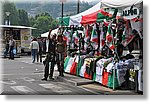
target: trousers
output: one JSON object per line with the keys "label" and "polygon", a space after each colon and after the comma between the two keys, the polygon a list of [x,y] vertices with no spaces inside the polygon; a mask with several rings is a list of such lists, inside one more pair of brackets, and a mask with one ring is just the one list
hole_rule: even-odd
{"label": "trousers", "polygon": [[[48,76],[52,78],[53,76],[54,69],[55,61],[55,54],[48,54],[48,55],[45,61],[45,65],[44,78],[46,78],[47,80]],[[50,70],[50,75],[49,72],[49,68]]]}

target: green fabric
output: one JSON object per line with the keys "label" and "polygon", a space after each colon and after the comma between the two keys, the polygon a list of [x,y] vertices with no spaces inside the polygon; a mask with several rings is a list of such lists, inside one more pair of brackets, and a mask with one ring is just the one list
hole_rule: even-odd
{"label": "green fabric", "polygon": [[80,58],[79,61],[78,66],[77,64],[76,75],[78,76],[80,73],[81,68],[83,64],[83,59]]}
{"label": "green fabric", "polygon": [[[113,77],[114,73],[110,74],[109,73],[108,80],[108,86],[109,88],[113,88]],[[115,88],[119,87],[119,85],[117,76],[117,72],[116,70],[115,77],[115,86],[114,84]]]}
{"label": "green fabric", "polygon": [[70,57],[68,57],[65,59],[64,66],[64,70],[66,70],[67,65],[69,61]]}
{"label": "green fabric", "polygon": [[[69,26],[69,23],[70,17],[63,17],[63,26]],[[59,21],[60,26],[62,23],[62,18],[60,16]]]}
{"label": "green fabric", "polygon": [[99,22],[103,22],[103,20],[108,18],[108,16],[104,16],[102,13],[98,13],[97,16],[97,20],[95,21]]}
{"label": "green fabric", "polygon": [[93,81],[97,80],[96,79],[96,73],[94,73],[93,76]]}

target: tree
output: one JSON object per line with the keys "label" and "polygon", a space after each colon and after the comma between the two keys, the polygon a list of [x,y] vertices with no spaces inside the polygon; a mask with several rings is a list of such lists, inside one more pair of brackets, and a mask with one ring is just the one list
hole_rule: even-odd
{"label": "tree", "polygon": [[33,36],[38,37],[36,36],[41,36],[39,35],[48,31],[50,30],[48,29],[54,29],[58,27],[58,21],[52,18],[52,16],[51,16],[47,13],[41,13],[43,14],[39,14],[34,17],[36,18],[31,17],[30,20],[30,26],[37,28],[34,32],[33,30]]}
{"label": "tree", "polygon": [[48,16],[41,16],[37,17],[37,19],[35,21],[35,25],[34,23],[33,27],[37,28],[34,34],[34,36],[38,36],[43,33],[49,30],[50,24],[50,17]]}
{"label": "tree", "polygon": [[[6,19],[9,19],[10,20],[10,24],[13,25],[18,25],[19,23],[19,19],[17,10],[15,4],[10,2],[3,2],[3,17],[4,23]],[[10,12],[9,18],[7,17],[6,12]]]}
{"label": "tree", "polygon": [[21,9],[18,10],[19,20],[19,25],[25,26],[29,26],[29,21],[28,14],[25,10]]}

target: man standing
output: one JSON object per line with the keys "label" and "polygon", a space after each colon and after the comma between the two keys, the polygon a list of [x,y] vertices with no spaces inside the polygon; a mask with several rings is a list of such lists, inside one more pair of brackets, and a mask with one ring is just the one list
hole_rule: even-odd
{"label": "man standing", "polygon": [[[45,65],[45,69],[44,78],[40,80],[47,80],[49,74],[49,79],[52,80],[54,80],[53,75],[55,62],[56,50],[56,35],[53,35],[51,39],[50,35],[51,37],[51,32],[52,30],[49,31],[48,40],[48,48],[46,58],[44,62],[46,63],[44,63]],[[49,73],[49,64],[50,66],[50,76]]]}
{"label": "man standing", "polygon": [[39,50],[39,45],[36,38],[33,38],[32,42],[30,43],[30,47],[29,48],[31,49],[32,63],[36,62],[35,61],[35,59]]}
{"label": "man standing", "polygon": [[40,37],[39,39],[38,37],[39,50],[37,56],[37,62],[38,62],[40,58],[40,62],[42,62],[42,56],[43,48],[43,44]]}
{"label": "man standing", "polygon": [[13,36],[11,36],[9,42],[9,55],[11,56],[8,58],[14,60],[14,55],[13,50],[15,46],[15,39],[14,41]]}

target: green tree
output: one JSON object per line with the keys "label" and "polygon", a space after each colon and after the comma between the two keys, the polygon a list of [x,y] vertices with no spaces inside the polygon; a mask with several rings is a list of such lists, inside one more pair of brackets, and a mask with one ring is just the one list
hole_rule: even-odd
{"label": "green tree", "polygon": [[31,17],[30,20],[30,25],[33,27],[38,28],[34,31],[33,32],[33,36],[38,37],[36,36],[41,36],[39,35],[48,31],[50,30],[48,29],[54,29],[58,27],[58,21],[57,20],[52,18],[52,16],[51,16],[47,13],[41,13],[43,14],[39,14],[34,17],[36,18]]}
{"label": "green tree", "polygon": [[[19,19],[17,10],[15,4],[10,2],[3,2],[3,17],[4,23],[6,19],[7,21],[9,19],[10,20],[10,24],[13,25],[18,25],[19,23]],[[10,12],[10,14],[7,18],[6,12]],[[8,17],[9,17],[9,18],[8,19]]]}
{"label": "green tree", "polygon": [[28,14],[25,10],[21,9],[18,10],[19,21],[19,25],[25,26],[29,26],[29,21]]}
{"label": "green tree", "polygon": [[38,36],[43,33],[49,30],[50,24],[50,17],[48,16],[41,16],[37,17],[37,18],[34,25],[32,26],[36,28],[37,28],[35,32],[34,31],[34,36]]}

